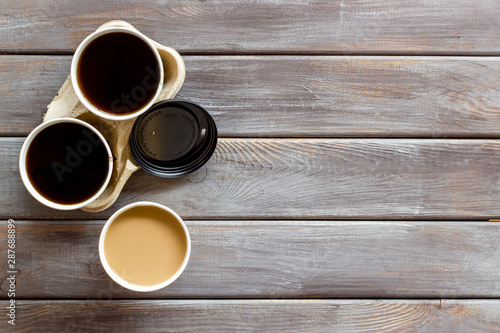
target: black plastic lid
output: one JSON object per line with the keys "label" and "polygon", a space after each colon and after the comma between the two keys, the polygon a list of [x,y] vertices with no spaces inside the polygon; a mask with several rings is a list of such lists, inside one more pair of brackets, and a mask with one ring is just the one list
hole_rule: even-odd
{"label": "black plastic lid", "polygon": [[154,104],[151,109],[136,119],[130,137],[130,148],[135,161],[146,171],[157,176],[170,178],[182,176],[197,170],[209,160],[217,146],[217,129],[215,123],[209,113],[197,104],[182,100],[166,100]]}

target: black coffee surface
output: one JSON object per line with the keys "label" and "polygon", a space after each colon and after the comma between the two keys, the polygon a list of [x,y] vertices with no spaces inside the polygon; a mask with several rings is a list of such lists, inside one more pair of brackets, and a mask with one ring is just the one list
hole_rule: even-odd
{"label": "black coffee surface", "polygon": [[156,92],[159,82],[159,70],[157,60],[154,53],[144,41],[132,34],[117,32],[104,35],[91,42],[83,51],[77,66],[78,83],[86,99],[94,106],[102,111],[115,114],[127,114],[140,109],[150,102]]}
{"label": "black coffee surface", "polygon": [[73,204],[85,201],[95,195],[105,182],[109,166],[108,154],[106,148],[100,139],[89,129],[81,125],[72,123],[59,123],[46,128],[36,135],[28,150],[26,159],[28,177],[35,188],[42,196],[51,201],[61,204]]}

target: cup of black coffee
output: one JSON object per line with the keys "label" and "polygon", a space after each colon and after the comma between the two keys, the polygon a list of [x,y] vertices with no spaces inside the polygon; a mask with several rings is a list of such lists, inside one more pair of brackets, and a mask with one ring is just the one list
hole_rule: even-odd
{"label": "cup of black coffee", "polygon": [[33,130],[25,141],[21,149],[19,167],[22,180],[26,188],[33,197],[43,204],[54,209],[67,210],[82,208],[100,196],[109,183],[113,169],[113,157],[108,144],[102,134],[91,125],[81,120],[72,118],[58,118],[43,123]]}
{"label": "cup of black coffee", "polygon": [[112,120],[125,120],[133,118],[147,111],[159,97],[164,81],[164,71],[162,61],[158,51],[148,38],[136,30],[125,27],[109,27],[96,31],[83,40],[75,52],[71,66],[71,82],[78,98],[88,110],[100,117]]}

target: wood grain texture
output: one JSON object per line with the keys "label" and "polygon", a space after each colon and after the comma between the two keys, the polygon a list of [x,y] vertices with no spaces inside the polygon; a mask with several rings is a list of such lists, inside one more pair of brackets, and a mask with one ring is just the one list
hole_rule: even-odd
{"label": "wood grain texture", "polygon": [[[134,298],[371,298],[500,298],[500,244],[500,222],[397,222],[363,221],[295,221],[186,221],[192,240],[192,252],[189,264],[181,277],[167,288],[146,294],[129,291],[115,284],[104,271],[98,256],[98,240],[105,221],[16,221],[17,269],[16,298],[76,298],[80,299],[99,298],[105,299]],[[0,298],[7,298],[6,263],[3,259],[0,263]],[[0,238],[0,251],[7,251],[7,236]],[[6,235],[6,221],[0,224],[0,235]]]}
{"label": "wood grain texture", "polygon": [[[476,332],[488,333],[500,331],[500,302],[480,300],[420,300],[416,301],[372,300],[301,300],[237,301],[218,300],[208,301],[199,300],[193,301],[152,300],[138,301],[18,301],[16,327],[10,327],[4,319],[0,323],[0,328],[12,332],[52,331],[63,332],[191,332],[207,331],[212,332],[333,332],[441,332],[445,333]],[[0,305],[4,308],[7,301],[1,301]]]}
{"label": "wood grain texture", "polygon": [[[208,110],[216,121],[220,135],[227,137],[420,137],[434,138],[473,137],[500,138],[500,91],[497,83],[500,79],[500,58],[414,57],[348,57],[240,56],[185,56],[188,78],[177,97],[198,102]],[[68,75],[71,60],[70,56],[0,56],[0,135],[26,135],[40,123],[47,104],[51,101]]]}
{"label": "wood grain texture", "polygon": [[141,31],[156,41],[184,52],[197,53],[245,53],[249,52],[282,53],[405,53],[491,54],[500,52],[500,42],[497,37],[497,28],[500,23],[500,7],[497,0],[413,0],[390,2],[373,0],[357,1],[246,1],[242,0],[222,1],[151,1],[120,1],[116,0],[96,3],[49,0],[21,0],[9,2],[2,8],[0,18],[0,30],[2,34],[0,52],[73,52],[79,43],[99,26],[109,20],[122,19],[134,25]]}
{"label": "wood grain texture", "polygon": [[163,179],[148,174],[141,170],[133,175],[125,186],[117,202],[107,210],[93,214],[76,211],[58,211],[47,208],[32,198],[22,184],[18,170],[18,157],[23,138],[1,138],[0,143],[0,154],[4,159],[0,167],[0,216],[4,218],[51,219],[79,218],[96,219],[107,218],[120,207],[139,200],[150,200],[170,206],[184,218],[193,219],[244,218],[339,219],[487,219],[500,216],[500,165],[497,161],[500,153],[500,142],[496,140],[432,140],[374,139],[221,139],[213,156],[207,164],[193,174],[175,179]]}

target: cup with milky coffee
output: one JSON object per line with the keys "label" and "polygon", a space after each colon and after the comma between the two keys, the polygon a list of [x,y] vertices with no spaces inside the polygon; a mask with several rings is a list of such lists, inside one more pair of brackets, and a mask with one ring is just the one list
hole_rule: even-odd
{"label": "cup with milky coffee", "polygon": [[169,285],[177,279],[184,270],[189,260],[191,249],[191,243],[188,230],[184,222],[172,209],[159,204],[145,201],[131,204],[122,208],[112,215],[103,228],[99,242],[99,254],[102,265],[109,276],[117,283],[123,287],[134,291],[145,292],[158,290]]}
{"label": "cup with milky coffee", "polygon": [[126,27],[108,27],[96,31],[83,40],[75,52],[71,65],[71,81],[76,94],[83,105],[90,111],[100,117],[111,120],[125,120],[133,118],[147,111],[158,98],[162,90],[164,79],[164,70],[162,61],[158,51],[151,41],[144,35],[134,29]]}

